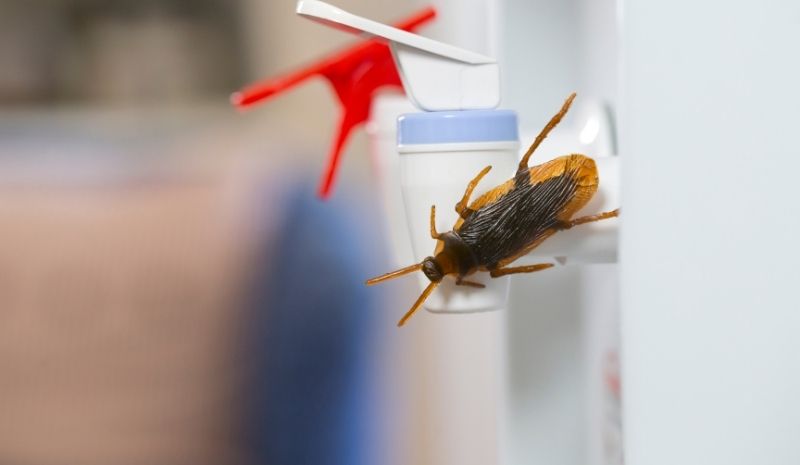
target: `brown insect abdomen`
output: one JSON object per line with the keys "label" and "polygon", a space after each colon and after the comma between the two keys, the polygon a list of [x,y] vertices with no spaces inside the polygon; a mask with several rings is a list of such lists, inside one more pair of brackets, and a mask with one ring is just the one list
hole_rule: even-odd
{"label": "brown insect abdomen", "polygon": [[596,192],[599,184],[599,179],[595,162],[593,159],[581,154],[574,154],[558,158],[552,161],[554,162],[563,160],[562,166],[562,172],[567,172],[572,173],[575,185],[575,191],[572,198],[562,209],[558,216],[559,220],[566,221],[570,219],[582,208],[589,202]]}
{"label": "brown insect abdomen", "polygon": [[595,161],[585,156],[576,154],[561,157],[529,169],[527,182],[520,183],[518,178],[510,180],[477,199],[470,207],[474,212],[464,221],[456,226],[456,232],[472,250],[482,267],[491,269],[509,262],[530,250],[555,231],[559,223],[568,220],[589,201],[596,191],[598,182]]}

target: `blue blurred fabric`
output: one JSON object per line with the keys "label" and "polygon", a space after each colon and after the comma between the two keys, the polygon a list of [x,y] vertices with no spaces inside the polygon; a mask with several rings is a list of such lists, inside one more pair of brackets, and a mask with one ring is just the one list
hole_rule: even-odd
{"label": "blue blurred fabric", "polygon": [[[244,404],[246,425],[243,436],[250,456],[259,464],[279,465],[328,464],[356,465],[370,463],[370,446],[376,433],[371,410],[372,380],[369,371],[371,329],[376,320],[376,306],[363,282],[366,275],[361,220],[352,217],[343,196],[337,194],[337,200],[324,202],[315,197],[310,182],[293,187],[282,211],[286,212],[276,242],[264,248],[263,264],[253,294],[253,313],[246,332],[248,371]],[[265,199],[265,206],[274,203],[274,199]]]}

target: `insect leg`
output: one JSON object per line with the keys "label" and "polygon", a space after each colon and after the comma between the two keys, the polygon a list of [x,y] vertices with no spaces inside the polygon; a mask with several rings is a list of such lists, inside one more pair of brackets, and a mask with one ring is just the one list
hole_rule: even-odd
{"label": "insect leg", "polygon": [[518,172],[522,172],[528,169],[528,163],[529,159],[533,153],[544,140],[547,137],[548,133],[558,125],[571,106],[572,102],[577,94],[573,92],[566,100],[558,113],[551,118],[551,119],[536,138],[519,163]]}
{"label": "insect leg", "polygon": [[550,263],[542,263],[544,264],[539,264],[524,266],[501,268],[490,270],[490,277],[495,278],[512,274],[525,273],[529,273],[543,270],[555,266]]}
{"label": "insect leg", "polygon": [[427,298],[437,286],[438,286],[439,282],[431,282],[425,289],[416,301],[405,315],[400,319],[398,323],[398,327],[403,326],[414,314],[422,305]]}
{"label": "insect leg", "polygon": [[417,271],[422,269],[422,263],[411,265],[385,274],[378,277],[373,278],[366,281],[366,285],[370,286],[376,284],[401,276]]}
{"label": "insect leg", "polygon": [[465,280],[458,278],[456,280],[456,285],[467,286],[478,288],[483,288],[487,287],[484,284]]}
{"label": "insect leg", "polygon": [[569,229],[575,226],[587,223],[598,221],[615,217],[619,216],[619,209],[615,209],[615,210],[598,214],[586,216],[568,221],[561,222],[559,226],[560,229]]}
{"label": "insect leg", "polygon": [[435,221],[435,205],[431,205],[430,220],[430,233],[432,238],[435,239],[439,239],[440,235],[436,230]]}
{"label": "insect leg", "polygon": [[474,179],[470,181],[461,200],[455,205],[455,210],[461,218],[466,219],[469,215],[470,211],[468,208],[469,200],[473,191],[482,178],[492,169],[491,164],[482,170]]}

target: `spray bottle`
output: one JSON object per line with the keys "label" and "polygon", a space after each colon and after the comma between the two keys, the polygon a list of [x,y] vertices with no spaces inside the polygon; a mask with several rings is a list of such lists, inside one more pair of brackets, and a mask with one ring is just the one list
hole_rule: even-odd
{"label": "spray bottle", "polygon": [[[430,255],[435,244],[430,237],[428,213],[432,204],[437,206],[437,231],[450,231],[457,218],[453,206],[471,179],[487,165],[494,166],[473,194],[473,198],[512,177],[519,158],[518,116],[513,111],[497,109],[500,103],[500,68],[495,59],[357,16],[320,1],[302,0],[297,3],[297,14],[326,25],[388,41],[404,89],[415,106],[424,111],[401,116],[398,120],[398,146],[401,191],[415,262]],[[441,312],[469,312],[495,310],[506,307],[509,281],[477,275],[474,280],[486,285],[484,289],[457,287],[447,280],[426,302],[425,309]],[[616,226],[598,224],[565,233],[566,239],[556,237],[548,241],[547,256],[582,261],[581,257],[590,257],[589,261],[606,261],[616,251]],[[616,162],[598,164],[603,184],[611,187],[600,192],[587,208],[598,209],[616,201]],[[418,279],[423,288],[428,282],[421,273]]]}

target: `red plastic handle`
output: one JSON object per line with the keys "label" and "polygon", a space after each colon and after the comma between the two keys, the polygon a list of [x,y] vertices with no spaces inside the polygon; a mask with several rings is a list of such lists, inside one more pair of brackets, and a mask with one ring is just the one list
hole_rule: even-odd
{"label": "red plastic handle", "polygon": [[[329,81],[339,100],[342,111],[336,136],[332,143],[328,159],[319,190],[319,194],[323,199],[330,196],[338,168],[342,152],[352,130],[367,121],[372,100],[376,91],[383,87],[393,87],[402,89],[402,84],[393,61],[389,47],[377,39],[371,39],[357,44],[349,48],[332,54],[312,64],[297,71],[270,79],[248,86],[231,96],[231,103],[238,107],[245,108],[274,96],[291,88],[311,77],[320,75]],[[431,6],[395,24],[396,28],[412,31],[435,18],[436,12]]]}
{"label": "red plastic handle", "polygon": [[[231,95],[231,103],[242,108],[248,107],[291,88],[305,80],[316,75],[325,74],[327,70],[343,62],[350,62],[355,61],[359,63],[372,44],[376,43],[378,39],[371,39],[327,56],[294,72],[252,84]],[[395,24],[395,27],[411,32],[435,18],[437,12],[433,7],[428,7]]]}

